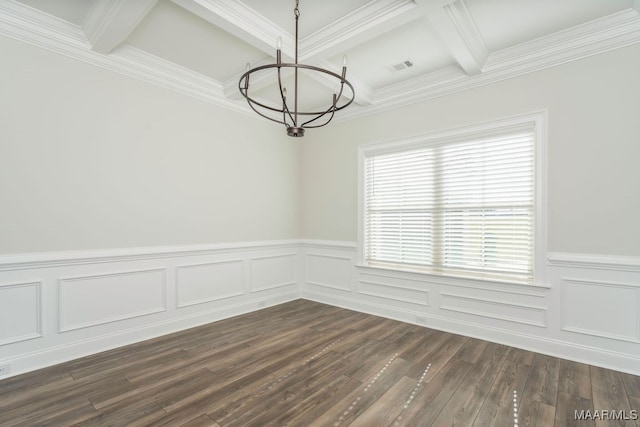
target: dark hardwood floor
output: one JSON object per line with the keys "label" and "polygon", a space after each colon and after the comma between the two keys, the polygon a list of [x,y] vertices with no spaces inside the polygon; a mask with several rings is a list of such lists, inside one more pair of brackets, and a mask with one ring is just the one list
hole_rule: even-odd
{"label": "dark hardwood floor", "polygon": [[[189,426],[513,426],[516,420],[518,426],[640,426],[636,419],[602,421],[602,410],[617,411],[614,417],[631,418],[640,410],[640,377],[474,339],[303,300],[297,301],[121,348],[0,381],[0,426],[122,426],[126,425]],[[582,416],[590,420],[575,420],[576,412]]]}

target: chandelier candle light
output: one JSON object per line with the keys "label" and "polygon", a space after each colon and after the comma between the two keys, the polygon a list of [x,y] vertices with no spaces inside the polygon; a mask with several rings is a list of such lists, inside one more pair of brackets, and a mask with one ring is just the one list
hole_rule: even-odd
{"label": "chandelier candle light", "polygon": [[[319,67],[298,63],[298,21],[300,16],[299,5],[299,0],[296,0],[296,5],[294,9],[295,23],[295,52],[294,63],[283,63],[281,56],[282,39],[278,37],[276,55],[276,63],[256,67],[252,69],[248,63],[246,73],[240,77],[239,84],[240,93],[245,97],[250,107],[259,115],[272,121],[285,125],[289,137],[304,137],[305,129],[322,127],[330,122],[334,116],[335,112],[344,109],[353,102],[355,94],[352,84],[346,80],[346,56],[344,56],[341,75]],[[314,73],[318,73],[316,79],[329,77],[335,79],[336,89],[332,96],[332,102],[327,108],[323,107],[317,111],[298,111],[299,89],[299,70],[307,70]],[[250,78],[254,73],[276,68],[279,93],[278,106],[268,105],[257,100],[249,94]],[[287,90],[283,85],[282,76],[282,69],[293,69],[294,79],[293,102],[293,109],[288,105]],[[339,102],[343,95],[348,96],[350,91],[350,96],[339,105]],[[344,91],[346,85],[349,91]]]}

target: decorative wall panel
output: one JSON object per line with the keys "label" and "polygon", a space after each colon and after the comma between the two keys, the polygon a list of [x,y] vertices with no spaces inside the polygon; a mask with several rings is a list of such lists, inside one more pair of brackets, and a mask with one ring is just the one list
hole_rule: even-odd
{"label": "decorative wall panel", "polygon": [[562,329],[566,331],[618,340],[640,343],[640,286],[580,280],[564,279],[562,286]]}
{"label": "decorative wall panel", "polygon": [[251,259],[251,292],[261,291],[289,285],[293,285],[297,284],[297,254],[277,254],[279,255],[264,256]]}
{"label": "decorative wall panel", "polygon": [[425,289],[424,290],[414,289],[399,286],[395,286],[383,283],[360,280],[358,282],[358,293],[396,301],[414,304],[425,307],[429,305],[429,291]]}
{"label": "decorative wall panel", "polygon": [[27,283],[0,284],[0,345],[9,344],[36,338],[41,337],[41,282],[29,282]]}
{"label": "decorative wall panel", "polygon": [[306,272],[306,283],[318,286],[345,291],[351,291],[352,260],[348,257],[312,253],[308,253],[306,256],[305,274]]}
{"label": "decorative wall panel", "polygon": [[130,248],[0,256],[0,364],[9,366],[0,376],[4,378],[91,354],[238,315],[299,298],[298,270],[300,266],[298,251],[300,243],[294,240],[269,241],[149,248]]}
{"label": "decorative wall panel", "polygon": [[232,260],[178,266],[176,272],[177,306],[182,307],[209,302],[241,295],[244,293],[244,269],[242,260]]}
{"label": "decorative wall panel", "polygon": [[541,307],[530,306],[491,299],[478,298],[455,294],[441,292],[441,309],[469,315],[542,327],[546,327],[545,316],[545,309]]}
{"label": "decorative wall panel", "polygon": [[59,279],[59,331],[63,332],[113,322],[160,312],[166,310],[165,286],[166,276],[165,269],[146,270],[132,271]]}

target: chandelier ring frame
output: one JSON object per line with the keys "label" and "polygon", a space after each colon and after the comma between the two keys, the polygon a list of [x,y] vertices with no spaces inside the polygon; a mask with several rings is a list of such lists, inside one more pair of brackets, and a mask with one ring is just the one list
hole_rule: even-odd
{"label": "chandelier ring frame", "polygon": [[238,87],[240,92],[255,112],[268,119],[281,124],[288,124],[284,121],[281,121],[265,115],[256,110],[255,106],[277,113],[288,114],[289,110],[283,107],[277,108],[258,101],[250,96],[249,91],[249,81],[250,75],[263,70],[273,69],[277,69],[278,73],[278,83],[283,104],[286,106],[285,98],[282,91],[283,87],[280,78],[280,72],[282,68],[299,69],[304,69],[325,74],[337,79],[337,83],[340,84],[340,91],[336,95],[337,101],[342,97],[344,85],[348,86],[352,96],[343,105],[333,104],[327,110],[306,112],[302,111],[297,112],[298,115],[309,116],[315,115],[321,117],[331,111],[339,111],[347,107],[353,103],[355,96],[355,91],[352,84],[342,76],[334,72],[313,65],[289,63],[278,63],[276,64],[268,64],[256,67],[244,73],[239,80]]}

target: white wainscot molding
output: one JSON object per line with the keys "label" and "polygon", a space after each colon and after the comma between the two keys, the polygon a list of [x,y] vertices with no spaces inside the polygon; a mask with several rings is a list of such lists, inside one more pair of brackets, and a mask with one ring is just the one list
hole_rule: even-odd
{"label": "white wainscot molding", "polygon": [[240,259],[177,266],[176,270],[177,308],[183,308],[193,305],[206,303],[234,297],[238,297],[244,294],[244,261]]}
{"label": "white wainscot molding", "polygon": [[357,248],[354,242],[311,241],[302,244],[302,255],[305,274],[301,289],[303,297],[313,300],[437,329],[635,374],[640,374],[640,259],[636,257],[548,253],[547,283],[524,285],[464,279],[362,266],[357,264]]}
{"label": "white wainscot molding", "polygon": [[441,292],[440,307],[442,309],[474,316],[478,316],[507,322],[523,324],[546,328],[545,312],[546,314],[546,308],[522,304],[518,304],[510,302],[493,299],[473,297],[467,295],[455,294],[445,292]]}
{"label": "white wainscot molding", "polygon": [[297,253],[285,253],[251,258],[250,263],[250,288],[252,293],[288,286],[297,286]]}
{"label": "white wainscot molding", "polygon": [[351,284],[352,282],[353,262],[352,257],[337,255],[331,255],[318,253],[308,252],[305,257],[305,283],[311,285],[323,288],[328,288],[329,291],[334,290],[352,292]]}
{"label": "white wainscot molding", "polygon": [[41,291],[42,282],[33,282],[0,284],[0,346],[1,346],[42,337]]}
{"label": "white wainscot molding", "polygon": [[237,242],[221,244],[27,254],[0,256],[0,365],[10,365],[3,378],[208,323],[297,299],[301,296],[298,282],[300,261],[298,239],[260,242]]}
{"label": "white wainscot molding", "polygon": [[357,266],[357,246],[352,242],[305,240],[276,241],[152,248],[140,248],[0,256],[0,365],[9,364],[10,376],[84,356],[297,299],[301,297],[346,308],[639,375],[640,371],[640,258],[548,253],[547,286],[529,286],[459,279]]}
{"label": "white wainscot molding", "polygon": [[386,299],[417,306],[418,308],[429,306],[429,291],[425,289],[413,288],[402,286],[398,284],[392,284],[369,280],[358,279],[358,294],[365,295]]}
{"label": "white wainscot molding", "polygon": [[166,269],[153,269],[66,278],[60,278],[59,283],[59,333],[123,320],[165,311],[166,307]]}
{"label": "white wainscot molding", "polygon": [[640,285],[629,285],[625,284],[588,281],[564,278],[562,282],[562,330],[571,332],[616,340],[627,341],[634,343],[640,343]]}

